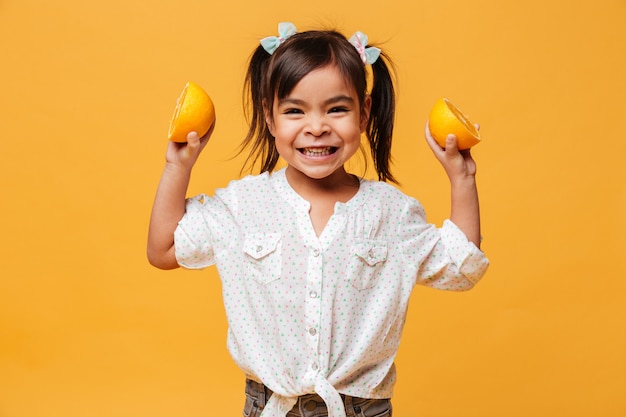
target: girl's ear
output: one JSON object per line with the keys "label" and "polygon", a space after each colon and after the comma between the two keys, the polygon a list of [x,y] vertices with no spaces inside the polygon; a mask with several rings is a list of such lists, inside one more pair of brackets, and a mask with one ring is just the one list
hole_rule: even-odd
{"label": "girl's ear", "polygon": [[362,134],[365,130],[368,124],[370,116],[372,101],[371,96],[367,94],[364,100],[361,112],[360,125],[360,130]]}
{"label": "girl's ear", "polygon": [[266,124],[270,133],[274,136],[274,125],[273,120],[272,113],[268,106],[266,101],[264,99],[263,104],[263,111],[265,119]]}

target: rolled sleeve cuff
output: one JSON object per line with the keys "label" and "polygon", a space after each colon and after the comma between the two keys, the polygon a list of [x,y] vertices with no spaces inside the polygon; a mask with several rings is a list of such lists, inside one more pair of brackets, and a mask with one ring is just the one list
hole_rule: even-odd
{"label": "rolled sleeve cuff", "polygon": [[445,220],[440,232],[442,240],[452,261],[463,275],[473,283],[475,284],[483,277],[487,270],[489,265],[489,261],[485,255],[475,244],[468,240],[466,236],[456,224],[449,220]]}

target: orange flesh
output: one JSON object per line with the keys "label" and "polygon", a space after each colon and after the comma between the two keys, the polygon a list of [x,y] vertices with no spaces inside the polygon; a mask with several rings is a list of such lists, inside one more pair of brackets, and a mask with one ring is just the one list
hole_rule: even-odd
{"label": "orange flesh", "polygon": [[188,87],[188,85],[185,86],[185,87],[178,98],[174,113],[172,117],[168,133],[170,137],[174,132],[175,128],[175,123],[174,123],[178,116],[182,108],[184,102]]}
{"label": "orange flesh", "polygon": [[445,103],[454,114],[463,124],[474,136],[479,137],[479,133],[476,128],[466,117],[455,105],[446,99],[445,98]]}

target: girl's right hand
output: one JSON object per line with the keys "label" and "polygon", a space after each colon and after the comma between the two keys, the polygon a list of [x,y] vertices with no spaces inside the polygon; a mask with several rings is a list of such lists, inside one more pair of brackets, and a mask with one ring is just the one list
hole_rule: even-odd
{"label": "girl's right hand", "polygon": [[[476,164],[470,153],[470,149],[459,150],[457,139],[454,135],[449,135],[446,139],[446,147],[441,147],[433,137],[427,123],[425,129],[425,136],[428,143],[435,156],[442,165],[452,183],[453,182],[470,178],[473,182],[476,172]],[[479,130],[479,125],[476,125],[476,129]]]}
{"label": "girl's right hand", "polygon": [[191,170],[208,141],[215,127],[215,121],[203,137],[199,138],[197,132],[193,131],[187,134],[187,143],[179,143],[170,141],[166,152],[166,163],[178,166]]}

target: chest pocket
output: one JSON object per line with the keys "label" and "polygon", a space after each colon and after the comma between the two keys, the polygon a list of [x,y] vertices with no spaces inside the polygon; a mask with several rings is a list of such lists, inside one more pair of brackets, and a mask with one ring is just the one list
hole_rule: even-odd
{"label": "chest pocket", "polygon": [[356,239],[351,250],[351,258],[348,263],[346,275],[350,283],[355,287],[360,290],[371,288],[375,287],[379,279],[380,273],[384,265],[387,258],[387,242],[382,240],[364,239]]}
{"label": "chest pocket", "polygon": [[246,276],[262,284],[266,284],[280,278],[281,272],[281,235],[277,233],[257,233],[246,236],[244,244],[245,262]]}

